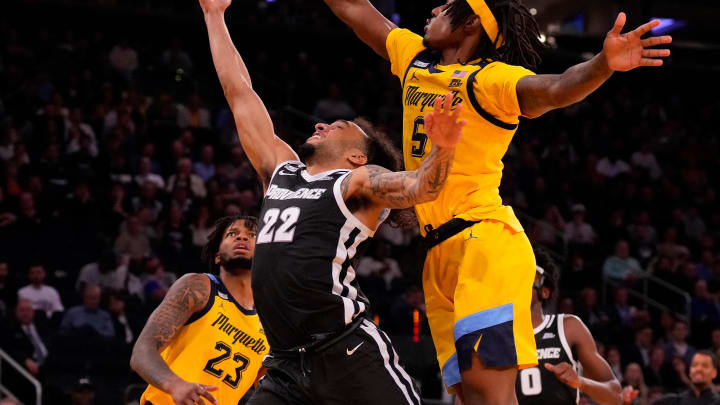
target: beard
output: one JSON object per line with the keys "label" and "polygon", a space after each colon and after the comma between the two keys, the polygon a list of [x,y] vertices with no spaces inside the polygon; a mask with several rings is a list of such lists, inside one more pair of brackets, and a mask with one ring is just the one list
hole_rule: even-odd
{"label": "beard", "polygon": [[301,144],[297,151],[300,161],[305,163],[309,163],[316,154],[317,148],[313,145],[306,142],[306,143]]}
{"label": "beard", "polygon": [[228,271],[233,272],[240,270],[250,270],[252,266],[252,258],[247,258],[239,256],[235,257],[228,257],[221,254],[220,257],[220,263],[221,267]]}

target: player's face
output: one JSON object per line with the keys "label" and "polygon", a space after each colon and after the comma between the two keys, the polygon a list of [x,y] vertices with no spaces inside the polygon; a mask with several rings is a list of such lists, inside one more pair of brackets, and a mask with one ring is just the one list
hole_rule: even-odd
{"label": "player's face", "polygon": [[690,378],[693,384],[710,384],[717,375],[717,371],[713,365],[712,358],[704,354],[698,353],[693,358],[690,367]]}
{"label": "player's face", "polygon": [[362,143],[365,136],[361,129],[355,124],[351,122],[343,120],[339,120],[330,124],[318,123],[315,127],[315,131],[311,137],[305,143],[313,147],[313,152],[316,156],[331,157],[335,157],[342,156],[352,148],[358,148]]}
{"label": "player's face", "polygon": [[425,28],[425,33],[423,42],[426,47],[437,50],[446,48],[458,43],[461,38],[462,30],[453,30],[450,16],[447,15],[448,6],[456,0],[448,0],[446,4],[436,7],[432,11],[432,17],[428,19]]}
{"label": "player's face", "polygon": [[238,220],[233,223],[225,232],[219,248],[219,254],[223,261],[238,259],[252,259],[254,254],[256,237],[256,231],[246,226],[245,220]]}

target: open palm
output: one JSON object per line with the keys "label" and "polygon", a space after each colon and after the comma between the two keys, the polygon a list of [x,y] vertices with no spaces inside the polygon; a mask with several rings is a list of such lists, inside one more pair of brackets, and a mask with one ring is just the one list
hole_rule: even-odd
{"label": "open palm", "polygon": [[668,44],[672,42],[671,36],[659,36],[642,39],[642,36],[646,34],[659,25],[661,21],[655,20],[644,24],[632,31],[624,34],[620,34],[626,22],[626,17],[625,13],[620,13],[617,18],[614,26],[608,33],[603,45],[603,49],[610,68],[615,71],[626,71],[631,70],[640,66],[662,66],[663,60],[658,58],[666,57],[670,55],[670,50],[666,49],[645,49],[662,44]]}

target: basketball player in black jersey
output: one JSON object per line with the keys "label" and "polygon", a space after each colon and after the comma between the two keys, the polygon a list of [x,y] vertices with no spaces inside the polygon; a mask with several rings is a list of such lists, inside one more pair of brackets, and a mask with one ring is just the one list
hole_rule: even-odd
{"label": "basketball player in black jersey", "polygon": [[385,333],[367,319],[369,302],[359,289],[354,269],[362,243],[369,239],[391,209],[407,208],[435,199],[446,180],[464,123],[457,120],[462,105],[451,106],[452,97],[438,98],[433,110],[424,117],[427,134],[435,148],[416,171],[392,172],[374,162],[399,162],[399,157],[387,141],[361,121],[337,121],[331,124],[317,124],[313,134],[300,149],[300,157],[275,134],[267,111],[252,87],[248,71],[233,44],[224,21],[224,12],[231,0],[200,0],[205,16],[214,64],[226,97],[233,112],[240,141],[265,190],[252,273],[252,285],[256,306],[272,351],[265,363],[269,370],[249,403],[253,405],[351,404],[420,404],[420,399],[407,373],[399,366],[398,357]]}
{"label": "basketball player in black jersey", "polygon": [[[516,393],[520,405],[568,405],[578,403],[579,390],[590,396],[595,401],[602,404],[622,404],[621,385],[614,376],[610,367],[598,352],[594,339],[587,328],[577,316],[564,314],[550,315],[543,314],[543,305],[550,300],[557,288],[560,270],[547,253],[540,249],[535,249],[537,269],[533,292],[531,312],[538,354],[538,366],[520,371],[516,382]],[[578,375],[578,364],[582,366],[583,376]]]}

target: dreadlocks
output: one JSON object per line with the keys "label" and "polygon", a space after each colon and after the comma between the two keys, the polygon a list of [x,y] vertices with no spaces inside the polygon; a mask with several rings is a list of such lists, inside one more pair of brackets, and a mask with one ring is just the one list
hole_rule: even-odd
{"label": "dreadlocks", "polygon": [[233,216],[227,216],[219,219],[215,222],[213,231],[208,237],[207,243],[203,246],[201,254],[201,260],[206,266],[209,272],[214,274],[218,273],[218,266],[215,262],[215,257],[219,250],[224,234],[231,225],[237,221],[244,221],[243,223],[246,228],[256,231],[257,229],[258,221],[256,217],[240,214]]}
{"label": "dreadlocks", "polygon": [[[367,163],[380,166],[392,171],[398,171],[402,170],[402,161],[401,154],[388,138],[385,133],[379,131],[367,120],[363,118],[357,118],[351,122],[359,126],[367,136],[365,151],[368,160]],[[398,209],[392,210],[387,220],[388,224],[398,228],[407,229],[417,225],[417,219],[412,208],[407,209]]]}
{"label": "dreadlocks", "polygon": [[[497,21],[499,31],[503,39],[503,45],[496,49],[495,42],[498,38],[489,38],[483,29],[481,41],[475,54],[471,59],[482,58],[521,66],[532,70],[536,68],[541,60],[540,51],[546,47],[540,40],[540,28],[526,7],[520,3],[520,0],[486,0],[487,4]],[[457,0],[448,5],[447,14],[451,20],[453,30],[458,28],[468,20],[475,13],[466,0]]]}

